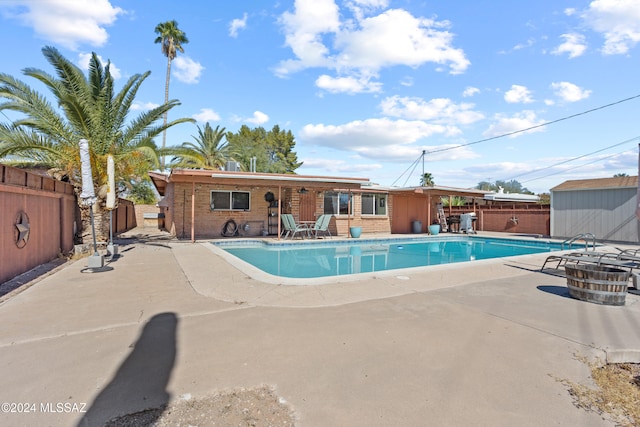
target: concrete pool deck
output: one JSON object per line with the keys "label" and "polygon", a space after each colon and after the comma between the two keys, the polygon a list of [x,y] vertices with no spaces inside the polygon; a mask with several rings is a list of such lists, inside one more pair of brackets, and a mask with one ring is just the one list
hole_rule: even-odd
{"label": "concrete pool deck", "polygon": [[[192,243],[149,236],[140,240],[120,240],[120,256],[100,272],[86,272],[87,259],[71,262],[0,302],[0,375],[3,380],[0,402],[35,403],[37,411],[26,413],[0,412],[0,425],[74,425],[85,415],[86,425],[98,425],[115,416],[161,405],[190,393],[195,398],[222,391],[268,385],[293,408],[301,426],[411,426],[434,425],[548,426],[555,425],[612,426],[613,422],[575,407],[562,379],[590,385],[589,369],[579,358],[640,361],[640,297],[629,294],[623,307],[602,306],[569,299],[564,278],[538,272],[547,254],[482,261],[383,274],[315,286],[293,286],[259,282],[211,251],[209,242]],[[73,411],[45,411],[57,403],[86,404],[87,414]]]}

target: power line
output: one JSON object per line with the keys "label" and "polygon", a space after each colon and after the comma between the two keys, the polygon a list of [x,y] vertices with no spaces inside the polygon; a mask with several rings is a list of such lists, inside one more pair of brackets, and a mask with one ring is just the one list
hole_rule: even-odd
{"label": "power line", "polygon": [[624,152],[619,152],[610,155],[603,158],[596,159],[591,162],[589,162],[584,164],[578,165],[574,167],[560,171],[555,172],[550,174],[539,177],[533,178],[524,182],[524,183],[533,181],[549,177],[555,175],[568,172],[569,171],[576,169],[605,160],[616,156]]}
{"label": "power line", "polygon": [[[542,171],[548,169],[580,159],[586,157],[605,151],[609,149],[635,141],[640,139],[640,136],[638,136],[628,140],[618,143],[590,153],[579,156],[560,162],[553,164],[549,166],[540,168],[527,172],[517,175],[507,180],[510,181],[520,177]],[[528,182],[540,178],[534,178],[524,182]],[[603,159],[609,158],[608,156]],[[617,153],[613,155],[620,154]],[[547,176],[554,175],[552,174]]]}
{"label": "power line", "polygon": [[635,99],[640,98],[640,94],[611,103],[588,110],[568,116],[523,129],[475,141],[455,146],[432,150],[425,154],[429,154],[447,151],[464,147],[490,141],[525,132],[553,124],[571,119],[613,106]]}

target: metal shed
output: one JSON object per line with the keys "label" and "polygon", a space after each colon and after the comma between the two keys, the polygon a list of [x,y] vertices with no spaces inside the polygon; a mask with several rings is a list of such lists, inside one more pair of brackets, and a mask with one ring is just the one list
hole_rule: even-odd
{"label": "metal shed", "polygon": [[593,233],[598,240],[616,241],[636,243],[640,242],[638,222],[635,213],[637,204],[638,176],[625,176],[621,177],[567,181],[551,189],[551,207],[550,224],[551,236],[558,238],[568,238],[584,233]]}

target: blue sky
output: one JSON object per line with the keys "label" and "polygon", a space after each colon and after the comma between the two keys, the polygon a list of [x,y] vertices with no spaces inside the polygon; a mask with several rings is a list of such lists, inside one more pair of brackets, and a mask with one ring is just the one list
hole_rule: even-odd
{"label": "blue sky", "polygon": [[[610,177],[617,173],[637,175],[640,98],[617,102],[640,94],[640,0],[551,1],[519,2],[503,0],[446,1],[378,0],[250,0],[233,2],[142,0],[0,0],[0,32],[6,44],[0,71],[19,77],[23,68],[34,67],[53,72],[39,50],[46,45],[55,46],[68,58],[84,68],[91,51],[110,61],[121,85],[132,74],[152,71],[139,92],[137,108],[141,110],[163,103],[166,61],[155,41],[155,25],[174,18],[190,40],[172,66],[170,97],[183,103],[170,112],[170,117],[194,117],[201,127],[205,122],[236,132],[241,125],[271,127],[277,125],[294,133],[301,174],[365,177],[381,185],[417,186],[422,169],[432,174],[437,185],[473,188],[478,182],[515,179],[538,194],[569,179]],[[198,130],[188,123],[168,131],[168,146],[191,140]],[[489,138],[538,126],[504,138]],[[546,126],[539,125],[576,115]],[[24,80],[41,90],[34,81]]]}

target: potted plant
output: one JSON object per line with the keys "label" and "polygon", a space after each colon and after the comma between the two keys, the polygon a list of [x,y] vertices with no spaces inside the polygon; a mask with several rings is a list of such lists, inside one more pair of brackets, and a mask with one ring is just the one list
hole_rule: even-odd
{"label": "potted plant", "polygon": [[440,231],[440,225],[438,220],[436,219],[434,219],[429,227],[429,233],[432,235],[438,235]]}

